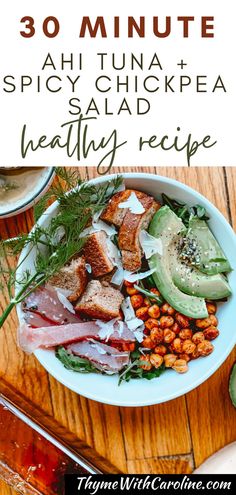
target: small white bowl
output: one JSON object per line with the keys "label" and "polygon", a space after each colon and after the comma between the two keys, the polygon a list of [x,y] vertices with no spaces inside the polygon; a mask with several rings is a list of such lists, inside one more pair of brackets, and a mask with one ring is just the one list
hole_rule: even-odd
{"label": "small white bowl", "polygon": [[[202,383],[212,375],[226,359],[235,344],[235,334],[233,324],[235,318],[236,296],[236,235],[220,211],[203,196],[191,188],[175,180],[168,178],[151,174],[133,173],[124,173],[123,175],[127,187],[143,190],[160,200],[161,192],[189,205],[199,204],[205,207],[210,217],[210,226],[228,258],[234,271],[230,272],[229,279],[233,294],[226,303],[221,305],[218,312],[219,320],[220,335],[214,342],[214,352],[207,357],[198,359],[190,362],[189,371],[184,374],[178,374],[172,370],[168,370],[159,377],[150,381],[143,379],[136,379],[118,386],[118,379],[116,375],[110,376],[95,374],[82,374],[66,370],[55,356],[54,350],[36,350],[35,355],[45,369],[63,384],[72,390],[90,399],[113,405],[126,406],[145,406],[165,402],[185,394]],[[46,225],[51,217],[56,216],[57,204],[53,203],[39,221],[40,225]],[[98,184],[108,180],[115,176],[103,176],[95,179],[91,182]],[[19,320],[23,322],[23,313],[20,307],[17,308]],[[28,269],[32,266],[34,253],[27,262]],[[19,276],[27,266],[23,264],[18,271]],[[26,254],[25,248],[20,259]]]}
{"label": "small white bowl", "polygon": [[[25,211],[38,202],[40,198],[47,190],[50,186],[54,177],[55,173],[54,167],[43,167],[39,169],[37,181],[33,187],[26,193],[19,198],[15,200],[9,202],[4,206],[0,206],[0,218],[8,218],[23,212]],[[24,167],[26,172],[28,167]],[[18,166],[14,168],[19,168]]]}

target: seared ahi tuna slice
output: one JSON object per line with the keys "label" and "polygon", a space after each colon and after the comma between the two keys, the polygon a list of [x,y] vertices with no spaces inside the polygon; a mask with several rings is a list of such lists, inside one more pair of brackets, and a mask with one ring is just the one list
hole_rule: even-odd
{"label": "seared ahi tuna slice", "polygon": [[56,324],[47,319],[42,317],[41,315],[36,313],[37,312],[25,311],[24,314],[24,319],[26,323],[30,326],[34,328],[47,327],[51,326],[53,323],[54,325]]}
{"label": "seared ahi tuna slice", "polygon": [[102,371],[106,372],[115,373],[119,372],[122,368],[128,364],[129,360],[129,352],[121,352],[114,348],[102,343],[88,340],[70,345],[67,348],[67,350],[80,357],[85,358],[92,362],[96,368]]}
{"label": "seared ahi tuna slice", "polygon": [[30,294],[28,298],[24,301],[23,306],[23,310],[28,313],[29,311],[38,315],[54,324],[60,325],[70,323],[76,323],[80,321],[77,315],[72,313],[62,304],[58,298],[58,294],[56,289],[49,285],[44,286],[46,287],[40,287]]}
{"label": "seared ahi tuna slice", "polygon": [[[25,352],[34,352],[37,348],[44,347],[54,347],[58,345],[63,345],[91,338],[98,340],[106,340],[103,329],[94,321],[84,322],[73,324],[50,326],[51,327],[46,326],[39,328],[30,328],[30,326],[25,323],[21,325],[18,332],[19,344]],[[107,335],[107,340],[113,343],[132,342],[136,341],[134,335],[128,328],[126,324],[122,322],[121,330],[115,321],[113,328],[113,332]]]}

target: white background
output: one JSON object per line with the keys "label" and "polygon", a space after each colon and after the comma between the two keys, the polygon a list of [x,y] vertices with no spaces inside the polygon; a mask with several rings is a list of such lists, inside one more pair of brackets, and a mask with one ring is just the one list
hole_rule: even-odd
{"label": "white background", "polygon": [[[20,142],[23,124],[27,124],[27,136],[35,141],[44,134],[51,138],[55,135],[62,133],[61,124],[73,118],[68,112],[68,101],[73,96],[81,99],[84,108],[94,96],[102,114],[89,130],[89,135],[98,142],[102,136],[108,137],[114,129],[118,129],[118,141],[128,140],[127,144],[117,151],[115,165],[146,165],[187,166],[185,151],[178,153],[174,150],[164,152],[159,149],[138,151],[138,143],[140,134],[148,138],[154,134],[160,138],[167,133],[173,141],[177,127],[181,127],[180,144],[184,144],[189,133],[198,141],[208,134],[218,143],[210,150],[200,149],[191,160],[191,166],[208,165],[236,165],[235,148],[235,48],[235,1],[202,0],[122,1],[118,2],[89,0],[82,2],[71,0],[65,2],[51,1],[19,1],[15,0],[1,6],[1,21],[0,41],[1,53],[0,76],[0,106],[1,146],[0,165],[97,165],[104,153],[91,153],[86,160],[77,161],[76,157],[68,158],[63,149],[47,149],[30,152],[25,159],[21,159]],[[126,52],[128,66],[122,71],[114,71],[108,63],[104,73],[114,80],[118,74],[123,79],[129,74],[130,84],[135,73],[140,77],[140,82],[151,73],[163,80],[165,75],[188,75],[193,78],[197,75],[208,75],[207,93],[195,93],[195,82],[182,93],[165,93],[162,89],[152,94],[141,90],[136,95],[132,90],[128,93],[122,92],[98,93],[94,87],[94,81],[101,73],[96,57],[97,52],[103,52],[120,54]],[[105,97],[109,98],[111,109],[116,112],[124,96],[134,110],[137,96],[151,100],[151,111],[145,115],[122,115],[104,116],[103,101]],[[97,15],[105,17],[108,38],[79,38],[81,20],[84,15],[90,16],[92,22]],[[77,92],[73,95],[67,82],[62,83],[65,91],[53,94],[46,91],[43,83],[52,73],[61,76],[64,82],[66,74],[72,77],[81,76]],[[142,51],[147,67],[155,51],[164,69],[130,71],[129,52],[139,55]],[[158,16],[164,20],[167,15],[172,16],[172,32],[168,38],[160,39],[152,34],[152,17]],[[127,37],[127,19],[129,15],[137,18],[142,15],[146,17],[146,38],[142,39],[135,35],[133,39]],[[66,56],[73,52],[75,61],[78,53],[83,53],[84,69],[81,73],[75,65],[73,72],[68,69],[61,71],[60,58],[62,51]],[[43,20],[51,14],[60,20],[60,31],[57,37],[51,39],[44,36],[41,28]],[[22,28],[20,20],[25,14],[35,18],[36,35],[31,38],[22,38],[19,33]],[[215,16],[214,38],[201,39],[200,16]],[[39,95],[35,83],[22,94],[20,90],[20,75],[29,75],[34,78],[39,74],[42,79],[42,89]],[[182,38],[182,24],[175,19],[182,15],[195,15],[195,22],[190,23],[190,38]],[[9,74],[14,75],[18,90],[13,93],[3,92],[3,77]],[[113,16],[120,16],[121,37],[114,40],[112,28]],[[42,72],[41,68],[48,52],[52,55],[57,67],[55,72],[51,67]],[[226,94],[221,91],[211,92],[218,75],[221,75],[227,89]],[[182,59],[188,64],[182,71],[176,64]]]}

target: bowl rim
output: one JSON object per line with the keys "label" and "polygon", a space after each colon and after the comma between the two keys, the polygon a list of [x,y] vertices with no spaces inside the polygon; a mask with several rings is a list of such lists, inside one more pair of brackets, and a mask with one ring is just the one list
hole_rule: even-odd
{"label": "bowl rim", "polygon": [[[140,400],[137,396],[137,401],[127,400],[124,402],[115,398],[112,401],[106,397],[100,398],[95,392],[79,391],[77,386],[70,383],[69,374],[67,379],[60,377],[56,371],[50,369],[50,365],[47,365],[47,359],[44,349],[37,349],[34,353],[35,357],[39,360],[40,364],[57,380],[71,390],[87,398],[98,402],[115,406],[130,407],[138,407],[149,406],[169,401],[182,396],[198,387],[217,371],[223,363],[234,347],[235,341],[231,340],[218,360],[201,376],[193,380],[191,384],[178,387],[177,391],[173,391],[173,393],[168,392],[166,396],[163,394],[160,401],[158,397],[158,387],[157,390],[157,397],[153,399]],[[120,175],[125,179],[153,179],[160,183],[167,183],[179,187],[195,196],[197,200],[202,201],[206,204],[208,209],[219,218],[223,223],[224,227],[229,233],[236,248],[236,235],[233,229],[227,220],[214,204],[203,195],[191,187],[180,181],[164,176],[157,175],[152,173],[134,172],[125,172],[106,175],[88,180],[88,182],[93,184],[106,182]],[[49,207],[40,218],[37,223],[40,224],[44,221],[45,216],[50,216],[57,207],[59,202],[55,201]],[[22,314],[21,308],[17,306],[17,315],[20,322]],[[18,263],[20,263],[22,254],[21,253]]]}
{"label": "bowl rim", "polygon": [[[45,178],[42,180],[42,184],[39,189],[35,188],[35,192],[23,203],[16,207],[4,212],[0,213],[0,218],[7,218],[14,215],[24,211],[27,207],[30,204],[34,202],[36,198],[40,198],[40,197],[43,193],[45,189],[53,178],[53,177],[55,173],[55,167],[46,167],[46,166],[42,168],[44,168],[49,170],[48,174],[49,175],[45,174]],[[22,168],[29,168],[25,166],[25,167]]]}

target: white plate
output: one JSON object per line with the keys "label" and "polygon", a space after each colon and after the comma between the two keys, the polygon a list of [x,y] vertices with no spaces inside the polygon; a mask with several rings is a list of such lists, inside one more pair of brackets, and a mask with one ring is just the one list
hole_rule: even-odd
{"label": "white plate", "polygon": [[[143,190],[157,198],[163,193],[180,201],[192,205],[199,204],[205,207],[210,217],[210,226],[215,235],[226,254],[234,270],[229,276],[229,280],[233,293],[227,303],[221,305],[218,312],[219,320],[220,335],[214,342],[214,351],[210,356],[190,362],[189,370],[185,375],[178,374],[172,370],[168,370],[159,377],[150,381],[144,379],[133,380],[118,387],[118,377],[95,374],[82,374],[66,370],[55,356],[54,351],[50,350],[36,350],[35,355],[45,369],[59,381],[72,390],[88,398],[101,402],[113,405],[128,406],[145,406],[165,402],[185,394],[202,383],[214,373],[225,360],[235,344],[235,333],[233,323],[235,319],[236,295],[236,235],[222,214],[207,199],[191,188],[177,181],[164,177],[151,174],[133,173],[122,174],[127,187]],[[57,204],[53,203],[39,221],[40,225],[46,225],[51,217],[56,214]],[[93,180],[92,183],[101,183],[115,176],[105,176]],[[34,253],[28,258],[27,265],[28,269],[33,264]],[[23,314],[19,306],[17,310],[19,319],[23,321]],[[24,263],[18,271],[19,275],[27,267]],[[27,253],[24,248],[21,258]]]}

